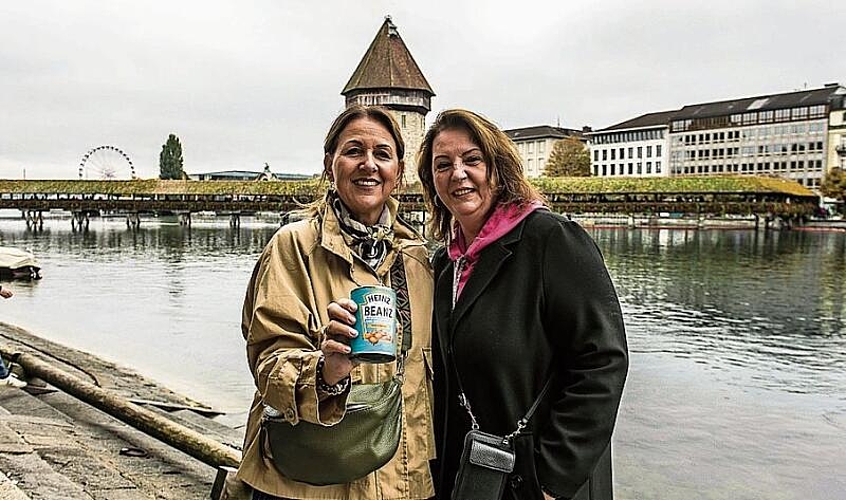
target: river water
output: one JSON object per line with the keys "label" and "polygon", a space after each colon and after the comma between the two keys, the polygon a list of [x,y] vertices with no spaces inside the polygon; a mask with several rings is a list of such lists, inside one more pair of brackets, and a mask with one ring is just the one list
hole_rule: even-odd
{"label": "river water", "polygon": [[[589,229],[604,253],[623,305],[631,354],[631,366],[614,441],[616,490],[619,499],[846,499],[846,276],[846,234],[818,232],[757,232],[753,230]],[[226,219],[196,219],[190,230],[172,219],[144,220],[139,231],[130,232],[121,219],[94,219],[87,233],[72,232],[69,219],[47,219],[42,232],[28,232],[22,219],[0,219],[0,245],[33,250],[43,267],[43,281],[2,283],[16,291],[15,297],[0,304],[0,321],[15,324],[50,339],[125,365],[182,393],[229,413],[224,420],[234,426],[242,424],[253,391],[240,330],[240,307],[254,261],[278,224],[243,218],[241,228],[230,228]]]}

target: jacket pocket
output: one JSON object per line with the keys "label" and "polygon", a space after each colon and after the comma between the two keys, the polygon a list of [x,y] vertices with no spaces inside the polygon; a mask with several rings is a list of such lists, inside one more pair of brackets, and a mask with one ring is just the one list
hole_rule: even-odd
{"label": "jacket pocket", "polygon": [[515,438],[514,443],[516,455],[516,459],[514,472],[509,476],[505,498],[509,498],[513,500],[543,500],[543,495],[538,481],[535,462],[534,437],[532,433],[522,433]]}

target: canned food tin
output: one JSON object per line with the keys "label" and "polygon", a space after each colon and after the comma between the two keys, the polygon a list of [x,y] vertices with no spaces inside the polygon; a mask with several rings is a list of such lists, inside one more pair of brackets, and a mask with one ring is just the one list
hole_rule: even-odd
{"label": "canned food tin", "polygon": [[356,328],[359,334],[350,341],[351,352],[350,357],[364,363],[385,363],[395,360],[397,347],[396,308],[396,294],[394,290],[388,287],[380,286],[362,286],[351,291],[351,299],[359,306],[356,315]]}

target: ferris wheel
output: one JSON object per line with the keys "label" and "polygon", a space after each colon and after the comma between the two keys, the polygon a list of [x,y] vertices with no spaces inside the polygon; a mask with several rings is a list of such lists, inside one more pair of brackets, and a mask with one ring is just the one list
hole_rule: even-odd
{"label": "ferris wheel", "polygon": [[106,180],[135,179],[135,168],[129,156],[122,150],[116,147],[107,145],[93,148],[83,156],[79,166],[79,180],[86,180],[91,179]]}

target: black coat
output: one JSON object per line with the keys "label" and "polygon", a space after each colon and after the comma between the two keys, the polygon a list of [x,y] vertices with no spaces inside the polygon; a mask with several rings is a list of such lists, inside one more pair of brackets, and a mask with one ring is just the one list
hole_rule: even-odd
{"label": "black coat", "polygon": [[613,499],[610,442],[628,366],[625,332],[619,301],[597,245],[577,223],[545,210],[534,211],[514,229],[484,249],[452,311],[453,264],[442,248],[434,259],[436,281],[434,317],[436,420],[438,498],[449,499],[465,435],[471,425],[465,409],[458,405],[458,390],[452,359],[481,430],[500,435],[512,433],[539,393],[550,373],[554,373],[554,383],[523,433],[514,441],[517,452],[515,472],[510,476],[504,497],[522,500],[542,499],[541,487],[562,498],[605,500]]}

